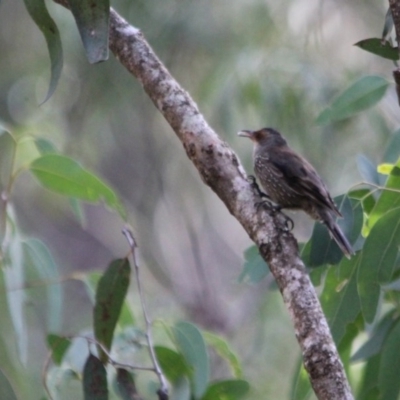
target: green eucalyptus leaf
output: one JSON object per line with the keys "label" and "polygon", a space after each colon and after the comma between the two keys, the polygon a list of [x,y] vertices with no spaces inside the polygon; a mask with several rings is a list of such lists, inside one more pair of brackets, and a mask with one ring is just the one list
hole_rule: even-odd
{"label": "green eucalyptus leaf", "polygon": [[48,100],[52,95],[56,88],[61,74],[63,63],[63,54],[60,34],[56,24],[48,12],[44,0],[24,0],[24,2],[28,12],[33,20],[44,35],[48,48],[51,64],[51,75],[49,88],[46,96],[44,102]]}
{"label": "green eucalyptus leaf", "polygon": [[48,154],[35,159],[30,165],[29,169],[44,187],[62,195],[94,203],[104,200],[108,206],[117,211],[122,218],[126,220],[126,212],[121,203],[118,197],[113,190],[97,177],[81,167],[78,163],[70,158],[56,154]]}
{"label": "green eucalyptus leaf", "polygon": [[341,264],[336,268],[330,268],[326,276],[324,289],[321,295],[321,303],[329,324],[335,343],[339,344],[345,334],[347,326],[356,320],[361,311],[359,298],[357,290],[357,270],[361,256],[358,254],[350,259],[343,258]]}
{"label": "green eucalyptus leaf", "polygon": [[317,124],[325,125],[334,121],[339,121],[350,117],[377,104],[383,97],[390,83],[385,79],[379,76],[365,76],[354,83],[336,98],[329,107],[322,112],[317,119]]}
{"label": "green eucalyptus leaf", "polygon": [[383,58],[395,61],[399,60],[399,52],[397,48],[392,46],[388,41],[377,38],[368,38],[370,39],[365,39],[358,42],[353,45],[366,51],[379,56]]}
{"label": "green eucalyptus leaf", "polygon": [[400,243],[400,207],[388,212],[376,222],[366,239],[361,255],[360,265],[358,269],[357,285],[364,317],[367,322],[371,323],[375,316],[378,305],[381,289],[381,284],[388,283],[392,277],[398,254]]}
{"label": "green eucalyptus leaf", "polygon": [[209,346],[213,347],[220,357],[224,358],[228,362],[233,374],[235,378],[242,378],[242,369],[238,357],[235,353],[230,347],[228,342],[224,339],[216,334],[209,332],[203,332],[203,336],[206,342]]}
{"label": "green eucalyptus leaf", "polygon": [[212,384],[208,387],[206,392],[202,398],[202,400],[239,400],[243,398],[247,394],[249,390],[249,385],[247,381],[241,380],[226,380],[224,381],[216,382]]}
{"label": "green eucalyptus leaf", "polygon": [[53,361],[56,365],[60,365],[66,352],[71,344],[71,340],[57,335],[55,334],[50,334],[48,335],[47,336],[47,343],[52,352],[52,357]]}
{"label": "green eucalyptus leaf", "polygon": [[187,364],[192,372],[190,377],[193,387],[193,393],[196,398],[200,398],[206,390],[209,380],[209,360],[207,351],[203,337],[199,329],[193,324],[186,322],[178,322],[172,329],[174,336],[175,342],[178,348],[183,355]]}
{"label": "green eucalyptus leaf", "polygon": [[391,400],[389,399],[397,400],[400,392],[400,379],[398,379],[398,373],[400,369],[400,320],[397,320],[397,323],[389,333],[382,348],[379,370],[378,381],[378,387],[381,394],[381,398]]}

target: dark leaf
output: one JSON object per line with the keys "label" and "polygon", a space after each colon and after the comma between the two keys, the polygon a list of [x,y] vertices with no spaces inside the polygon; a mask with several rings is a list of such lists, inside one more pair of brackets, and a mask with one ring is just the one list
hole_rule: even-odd
{"label": "dark leaf", "polygon": [[108,400],[107,375],[106,369],[103,364],[98,358],[91,354],[87,358],[84,368],[83,373],[83,384],[84,400]]}
{"label": "dark leaf", "polygon": [[397,48],[392,46],[388,41],[384,41],[378,38],[371,38],[369,39],[365,39],[358,42],[353,45],[356,46],[366,51],[374,54],[386,59],[389,59],[394,61],[399,60],[399,52]]}
{"label": "dark leaf", "polygon": [[137,392],[136,388],[132,374],[128,371],[119,367],[117,370],[116,384],[117,382],[117,390],[120,396],[124,400],[139,400],[141,399]]}
{"label": "dark leaf", "polygon": [[[114,332],[125,298],[129,286],[130,276],[130,265],[128,259],[120,259],[112,261],[111,263],[101,278],[97,286],[94,310],[94,331],[96,340],[103,344],[105,348],[109,351],[111,347]],[[102,349],[98,345],[98,350],[101,360],[105,363],[109,359]]]}

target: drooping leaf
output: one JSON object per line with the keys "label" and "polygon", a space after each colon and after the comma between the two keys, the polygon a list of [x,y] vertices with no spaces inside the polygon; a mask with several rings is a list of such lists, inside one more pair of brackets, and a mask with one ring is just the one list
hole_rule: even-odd
{"label": "drooping leaf", "polygon": [[91,64],[107,60],[108,56],[109,21],[110,4],[110,0],[69,0],[71,11],[75,19],[85,50],[88,60]]}
{"label": "drooping leaf", "polygon": [[57,365],[60,365],[66,352],[71,344],[71,340],[54,334],[50,334],[48,335],[47,336],[47,342],[48,346],[52,352],[52,358],[53,362]]}
{"label": "drooping leaf", "polygon": [[366,365],[363,371],[363,374],[359,389],[359,392],[357,396],[357,400],[375,400],[381,398],[378,387],[378,380],[380,364],[381,355],[379,354],[372,357],[368,360]]}
{"label": "drooping leaf", "polygon": [[131,373],[125,369],[121,368],[117,368],[116,384],[117,390],[122,400],[140,400],[138,395],[133,377]]}
{"label": "drooping leaf", "polygon": [[91,354],[87,358],[84,368],[83,373],[83,384],[84,400],[108,400],[107,373],[105,368],[102,362],[98,358]]}
{"label": "drooping leaf", "polygon": [[[0,259],[0,313],[1,317],[0,330],[0,357],[1,363],[0,370],[14,390],[19,398],[26,396],[26,390],[25,385],[21,385],[21,375],[20,350],[18,341],[19,337],[16,333],[13,322],[11,318],[11,310],[8,304],[7,296],[8,292],[5,283],[4,270],[6,269],[2,259]],[[0,380],[0,389],[7,385],[1,378]]]}
{"label": "drooping leaf", "polygon": [[[338,346],[338,351],[345,370],[346,375],[349,376],[351,372],[350,367],[350,361],[353,342],[363,328],[359,329],[356,322],[347,324],[345,332]],[[360,320],[363,320],[360,313]]]}
{"label": "drooping leaf", "polygon": [[0,369],[0,395],[2,399],[7,400],[18,400],[17,396],[11,384],[11,383],[7,377],[3,372],[1,368]]}
{"label": "drooping leaf", "polygon": [[[129,286],[130,276],[130,265],[128,259],[120,259],[112,262],[111,263],[101,278],[98,284],[96,294],[96,298],[93,315],[94,315],[94,331],[96,340],[102,344],[109,351],[111,347],[114,332],[125,298]],[[100,358],[103,362],[107,362],[108,357],[99,345],[98,350]]]}
{"label": "drooping leaf", "polygon": [[365,76],[354,83],[342,93],[332,102],[331,106],[324,110],[317,118],[317,123],[324,125],[334,121],[339,121],[350,117],[373,106],[380,101],[386,92],[389,82],[385,79],[379,76]]}
{"label": "drooping leaf", "polygon": [[14,154],[16,146],[16,142],[12,135],[7,131],[3,130],[0,125],[0,190],[4,190],[9,181],[12,170],[12,166]]}
{"label": "drooping leaf", "polygon": [[400,379],[398,379],[398,373],[400,369],[400,320],[398,320],[396,325],[390,331],[383,345],[381,355],[378,379],[378,387],[382,399],[392,400],[397,400],[400,392]]}
{"label": "drooping leaf", "polygon": [[[26,294],[24,290],[14,290],[24,287],[25,280],[24,261],[24,254],[22,248],[22,239],[16,230],[12,232],[10,230],[5,240],[8,244],[6,249],[5,264],[8,268],[3,268],[7,301],[17,341],[20,359],[24,365],[27,361],[28,349],[28,336],[27,323],[25,315],[26,305]],[[9,211],[9,218],[14,221],[14,218]]]}
{"label": "drooping leaf", "polygon": [[400,207],[388,212],[376,222],[365,242],[361,255],[360,265],[358,269],[357,283],[361,304],[363,314],[366,321],[371,323],[375,316],[380,296],[381,284],[389,282],[393,273],[399,249],[400,241]]}
{"label": "drooping leaf", "polygon": [[397,48],[392,46],[390,42],[377,38],[368,38],[370,39],[365,39],[358,42],[353,45],[356,46],[366,51],[379,56],[383,58],[395,61],[399,59],[399,52]]}
{"label": "drooping leaf", "polygon": [[[13,166],[13,160],[15,152],[16,143],[12,135],[8,132],[4,130],[0,127],[0,193],[2,193],[2,196],[9,196],[8,191],[12,188],[8,186],[11,181],[11,177]],[[6,207],[0,206],[0,249],[6,232],[6,225],[7,221],[6,212],[7,212]],[[0,204],[4,205],[3,200],[4,199],[0,200]]]}
{"label": "drooping leaf", "polygon": [[369,339],[352,357],[352,361],[356,361],[363,360],[367,359],[377,354],[381,351],[382,346],[390,329],[392,328],[396,321],[394,319],[396,311],[392,310],[386,314],[378,324],[373,331]]}
{"label": "drooping leaf", "polygon": [[326,276],[324,289],[321,296],[321,301],[324,312],[326,316],[334,339],[336,344],[340,343],[346,331],[347,325],[354,322],[361,311],[360,306],[360,302],[357,290],[357,269],[360,259],[360,255],[358,254],[350,259],[343,258],[339,266],[335,268],[330,268]]}
{"label": "drooping leaf", "polygon": [[228,362],[233,374],[234,378],[242,378],[242,369],[238,357],[230,347],[228,342],[221,337],[213,333],[209,332],[203,332],[203,336],[206,342],[209,346],[213,347],[220,357],[224,358]]}
{"label": "drooping leaf", "polygon": [[189,379],[186,377],[182,377],[172,385],[171,396],[170,398],[174,400],[192,400],[193,398],[191,395],[191,391]]}
{"label": "drooping leaf", "polygon": [[97,177],[81,167],[77,162],[67,157],[56,154],[48,154],[35,159],[30,165],[30,170],[43,186],[50,190],[63,195],[94,203],[104,200],[108,206],[117,211],[124,220],[126,217],[126,212],[114,191]]}
{"label": "drooping leaf", "polygon": [[[80,276],[80,278],[84,283],[87,290],[87,293],[92,303],[95,304],[96,300],[95,297],[98,284],[102,276],[101,272],[94,271]],[[118,325],[122,328],[135,325],[135,319],[131,309],[126,299],[125,298],[122,308],[118,321]]]}
{"label": "drooping leaf", "polygon": [[61,318],[63,298],[63,286],[60,284],[56,284],[55,281],[59,278],[58,267],[48,249],[43,242],[37,239],[28,239],[23,242],[23,247],[26,254],[27,261],[29,260],[42,281],[45,282],[49,281],[49,284],[45,288],[47,296],[47,306],[48,310],[47,319],[47,327],[49,331],[59,331],[61,324]]}
{"label": "drooping leaf", "polygon": [[211,384],[202,398],[202,400],[239,400],[243,398],[247,394],[249,390],[249,385],[247,381],[241,380],[226,380]]}
{"label": "drooping leaf", "polygon": [[63,63],[63,54],[61,40],[57,26],[47,10],[44,0],[24,0],[25,5],[31,17],[43,34],[47,43],[51,64],[51,74],[49,88],[46,96],[43,102],[46,102],[53,94],[57,86],[61,74]]}
{"label": "drooping leaf", "polygon": [[177,347],[183,355],[187,364],[191,369],[191,376],[190,376],[193,387],[193,393],[196,398],[201,398],[207,387],[209,380],[209,362],[208,355],[203,337],[197,327],[190,323],[186,322],[178,322],[172,329]]}
{"label": "drooping leaf", "polygon": [[245,250],[244,255],[245,260],[242,272],[240,274],[238,280],[240,282],[248,281],[250,283],[255,284],[259,282],[268,275],[269,271],[268,266],[259,253],[257,246],[254,245]]}

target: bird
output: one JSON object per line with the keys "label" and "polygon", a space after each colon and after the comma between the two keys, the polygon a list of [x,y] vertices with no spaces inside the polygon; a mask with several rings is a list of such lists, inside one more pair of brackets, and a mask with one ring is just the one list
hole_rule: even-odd
{"label": "bird", "polygon": [[336,218],[342,216],[330,195],[327,187],[312,165],[304,158],[289,147],[285,138],[276,130],[272,128],[264,128],[255,131],[247,130],[241,130],[238,135],[252,140],[254,144],[253,157],[255,174],[269,198],[280,208],[295,209],[300,209],[307,213],[310,217],[324,224],[346,257],[349,258],[355,254],[350,243],[336,222]]}

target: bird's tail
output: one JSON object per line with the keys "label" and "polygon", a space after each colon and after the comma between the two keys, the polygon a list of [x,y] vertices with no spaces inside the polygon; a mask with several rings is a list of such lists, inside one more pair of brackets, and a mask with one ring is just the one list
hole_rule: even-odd
{"label": "bird's tail", "polygon": [[331,235],[338,245],[339,247],[347,258],[349,258],[353,255],[355,254],[355,253],[351,245],[346,237],[343,233],[338,225],[333,219],[334,218],[329,218],[329,220],[325,222],[326,225]]}

